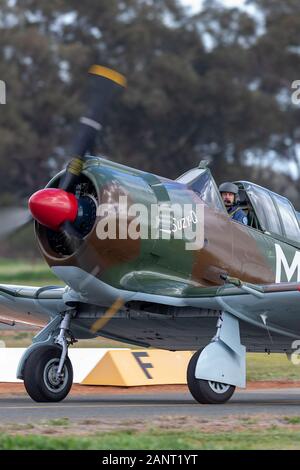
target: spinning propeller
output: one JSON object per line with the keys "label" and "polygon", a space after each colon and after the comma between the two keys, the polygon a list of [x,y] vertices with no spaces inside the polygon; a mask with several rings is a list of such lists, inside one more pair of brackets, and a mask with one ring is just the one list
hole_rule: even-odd
{"label": "spinning propeller", "polygon": [[58,188],[48,188],[40,190],[33,194],[29,200],[29,207],[33,217],[37,221],[42,225],[49,228],[54,231],[62,233],[66,242],[74,248],[76,248],[83,236],[76,227],[76,222],[79,216],[82,202],[71,192],[78,181],[83,169],[85,155],[93,150],[97,134],[102,129],[105,113],[109,107],[113,97],[123,88],[126,87],[126,78],[117,72],[108,68],[96,65],[93,65],[89,71],[89,75],[87,91],[87,110],[84,116],[79,119],[79,123],[72,146],[72,158],[68,164],[65,172],[61,177]]}

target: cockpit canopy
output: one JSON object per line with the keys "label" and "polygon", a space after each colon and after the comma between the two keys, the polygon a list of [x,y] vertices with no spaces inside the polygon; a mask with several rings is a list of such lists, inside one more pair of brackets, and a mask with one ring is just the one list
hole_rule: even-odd
{"label": "cockpit canopy", "polygon": [[239,181],[234,183],[239,187],[239,197],[241,207],[248,212],[249,225],[265,232],[295,241],[300,242],[300,230],[298,216],[292,204],[287,198],[280,195],[258,185],[245,181]]}
{"label": "cockpit canopy", "polygon": [[[286,198],[267,189],[253,183],[245,181],[236,181],[235,183],[239,188],[239,193],[238,198],[240,207],[246,212],[248,219],[248,225],[254,229],[276,236],[282,237],[300,243],[300,227],[299,223],[300,217],[300,213],[297,213],[290,201]],[[193,168],[175,180],[185,185],[197,193],[206,204],[215,209],[225,212],[227,212],[215,182],[208,168]]]}
{"label": "cockpit canopy", "polygon": [[188,188],[196,192],[205,203],[209,206],[221,211],[226,211],[225,207],[218,189],[209,169],[195,168],[190,170],[175,180],[181,183],[187,185]]}

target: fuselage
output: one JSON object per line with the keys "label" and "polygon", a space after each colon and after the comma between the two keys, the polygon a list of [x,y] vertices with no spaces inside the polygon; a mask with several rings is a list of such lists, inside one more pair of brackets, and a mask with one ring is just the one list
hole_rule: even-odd
{"label": "fuselage", "polygon": [[[60,266],[77,267],[96,277],[102,281],[117,288],[155,294],[181,296],[195,295],[204,289],[209,293],[223,283],[220,275],[227,274],[247,282],[263,284],[281,281],[295,281],[298,276],[298,267],[287,272],[286,265],[290,266],[298,247],[289,241],[275,238],[269,234],[230,220],[224,207],[207,205],[198,192],[191,189],[188,185],[127,167],[99,158],[90,158],[86,164],[82,186],[86,186],[89,180],[91,196],[97,201],[98,212],[90,231],[84,238],[78,249],[73,252],[61,251],[49,231],[38,224],[36,228],[40,248],[50,267]],[[175,205],[191,207],[191,211],[198,205],[203,205],[204,217],[193,224],[194,231],[203,231],[203,245],[198,249],[187,249],[187,238],[177,239],[174,230],[169,237],[161,226],[156,229],[155,238],[126,238],[116,231],[115,238],[99,239],[99,222],[103,221],[103,214],[99,216],[99,207],[110,204],[116,210],[105,216],[109,224],[116,216],[117,228],[122,216],[119,207],[120,198],[126,197],[129,206],[138,205],[144,206],[150,215],[152,206],[162,207]],[[175,228],[185,223],[184,217],[175,219],[171,223]],[[151,227],[143,213],[137,223]],[[56,186],[60,176],[48,183],[50,187]],[[127,227],[135,220],[133,216],[128,216]]]}
{"label": "fuselage", "polygon": [[[90,229],[76,249],[72,251],[58,235],[36,223],[36,232],[41,251],[49,265],[58,276],[77,293],[81,294],[86,304],[84,320],[78,319],[82,335],[89,336],[89,308],[87,304],[108,307],[116,296],[124,297],[125,304],[137,298],[159,304],[168,304],[176,310],[182,299],[214,298],[224,283],[221,276],[225,274],[255,284],[269,284],[282,281],[297,281],[299,274],[297,243],[275,237],[263,231],[239,223],[230,219],[225,208],[219,200],[215,184],[208,170],[201,171],[204,187],[198,182],[195,189],[183,179],[175,181],[120,165],[101,158],[89,158],[86,163],[81,180],[73,190],[74,194],[92,199],[98,208],[93,224],[89,219]],[[108,327],[102,331],[102,335],[146,346],[164,347],[168,349],[193,349],[201,336],[204,345],[213,335],[218,314],[217,307],[203,304],[198,310],[198,315],[187,307],[180,315],[152,314],[145,308],[133,322],[134,314],[125,306],[118,317],[111,320]],[[172,206],[188,207],[188,212],[171,218],[171,225],[166,227],[164,216],[153,231],[152,207]],[[256,350],[265,350],[266,330],[244,325],[245,341]],[[195,234],[201,230],[202,243],[199,249],[187,249],[187,237],[178,238],[175,233],[189,223]],[[138,216],[129,211],[125,226],[128,233],[122,233],[120,222],[124,216],[124,208],[119,207],[121,198],[126,199],[127,208],[138,204],[148,210]],[[107,227],[117,221],[114,238],[101,236],[99,229],[105,218]],[[129,230],[134,225],[149,236],[128,237]],[[279,335],[278,343],[274,350],[285,350],[289,341]],[[201,206],[203,211],[198,217],[189,216],[189,211],[195,214],[197,205]],[[57,187],[61,175],[57,175],[47,187]],[[252,333],[257,330],[257,342],[253,341]],[[109,207],[107,213],[100,210],[105,206]],[[92,320],[98,314],[92,313]],[[208,194],[208,184],[212,195]],[[252,332],[249,340],[249,327]]]}

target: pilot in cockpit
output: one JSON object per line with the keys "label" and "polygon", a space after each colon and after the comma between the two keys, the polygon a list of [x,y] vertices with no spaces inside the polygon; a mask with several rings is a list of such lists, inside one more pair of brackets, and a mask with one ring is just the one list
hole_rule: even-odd
{"label": "pilot in cockpit", "polygon": [[243,210],[239,207],[238,202],[238,187],[234,184],[230,182],[224,182],[219,186],[219,190],[225,206],[227,210],[230,217],[234,220],[243,224],[248,225],[248,220],[247,216]]}

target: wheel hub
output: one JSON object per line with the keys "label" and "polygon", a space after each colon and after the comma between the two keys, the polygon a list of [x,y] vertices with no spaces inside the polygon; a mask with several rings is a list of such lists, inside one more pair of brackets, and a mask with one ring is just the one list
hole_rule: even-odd
{"label": "wheel hub", "polygon": [[57,374],[59,363],[59,359],[55,358],[50,360],[46,365],[44,371],[44,382],[47,388],[52,392],[57,393],[61,391],[65,386],[68,380],[68,372],[66,367],[64,366],[62,371],[60,375]]}
{"label": "wheel hub", "polygon": [[230,385],[218,382],[212,381],[208,381],[208,383],[210,387],[214,392],[218,394],[222,394],[228,391],[230,387]]}

